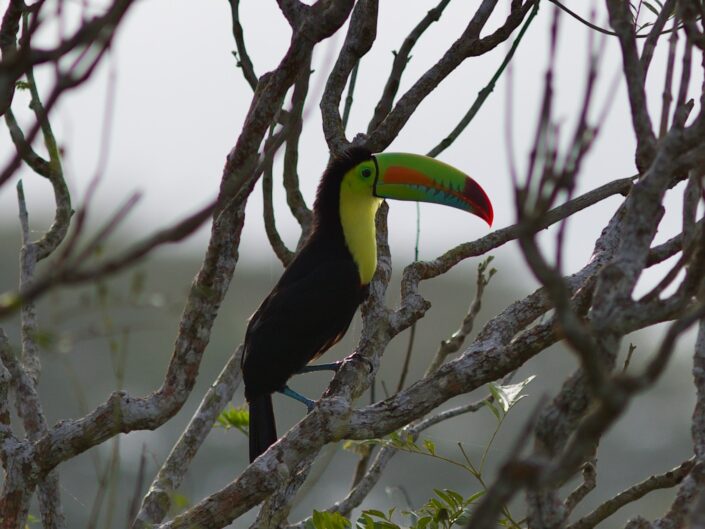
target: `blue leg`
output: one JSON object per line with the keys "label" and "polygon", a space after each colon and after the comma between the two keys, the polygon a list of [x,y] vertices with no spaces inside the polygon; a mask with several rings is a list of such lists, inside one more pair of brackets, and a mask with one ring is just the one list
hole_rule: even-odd
{"label": "blue leg", "polygon": [[315,401],[307,398],[293,390],[287,386],[284,386],[283,390],[280,390],[279,392],[302,403],[306,406],[309,413],[312,411],[315,406]]}
{"label": "blue leg", "polygon": [[336,372],[339,370],[342,363],[341,361],[337,362],[323,364],[311,365],[304,366],[298,373],[299,374],[318,371],[324,371],[328,370]]}

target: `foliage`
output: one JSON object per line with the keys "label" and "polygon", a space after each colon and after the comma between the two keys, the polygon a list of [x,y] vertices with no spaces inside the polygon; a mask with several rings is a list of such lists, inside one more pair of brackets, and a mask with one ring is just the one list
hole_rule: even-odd
{"label": "foliage", "polygon": [[[454,525],[464,525],[468,521],[471,508],[476,501],[483,497],[487,490],[487,486],[483,472],[487,456],[507,415],[520,400],[527,396],[523,391],[536,376],[532,375],[518,383],[505,385],[494,383],[488,384],[489,396],[482,401],[483,406],[490,410],[496,421],[496,425],[484,450],[479,464],[473,463],[460,443],[457,445],[464,460],[460,461],[439,454],[435,443],[430,439],[425,439],[419,444],[414,435],[404,432],[393,432],[388,439],[353,442],[348,441],[344,446],[347,450],[360,454],[362,448],[377,445],[386,446],[412,454],[428,456],[442,462],[454,465],[470,473],[480,483],[481,489],[465,497],[459,492],[448,489],[434,489],[435,496],[430,498],[419,510],[405,510],[400,512],[409,518],[411,529],[449,529]],[[397,509],[393,508],[385,514],[381,511],[373,509],[364,510],[356,523],[356,529],[400,529],[401,526],[394,522],[392,518]],[[349,526],[350,522],[338,513],[314,511],[312,519],[315,529],[342,529]],[[519,527],[506,506],[503,509],[504,518],[499,519],[500,524],[510,527]]]}
{"label": "foliage", "polygon": [[249,412],[246,404],[236,407],[231,404],[219,414],[214,425],[216,427],[221,427],[227,430],[232,428],[236,429],[245,435],[249,435]]}

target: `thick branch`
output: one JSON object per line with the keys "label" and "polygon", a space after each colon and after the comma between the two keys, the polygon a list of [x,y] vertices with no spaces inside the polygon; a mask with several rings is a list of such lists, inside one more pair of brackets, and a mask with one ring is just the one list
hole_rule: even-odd
{"label": "thick branch", "polygon": [[353,69],[359,61],[371,48],[376,37],[378,4],[377,0],[359,0],[353,11],[345,41],[339,56],[328,78],[325,90],[321,100],[320,106],[322,114],[324,134],[330,151],[334,154],[342,151],[349,143],[346,139],[342,120],[339,109],[341,97],[348,78]]}
{"label": "thick branch", "polygon": [[242,354],[242,347],[239,347],[230,358],[216,380],[205,394],[198,409],[155,477],[132,525],[132,529],[145,529],[163,521],[171,506],[174,492],[178,489],[193,459],[206,437],[211,431],[216,418],[231,399],[241,379],[240,363]]}

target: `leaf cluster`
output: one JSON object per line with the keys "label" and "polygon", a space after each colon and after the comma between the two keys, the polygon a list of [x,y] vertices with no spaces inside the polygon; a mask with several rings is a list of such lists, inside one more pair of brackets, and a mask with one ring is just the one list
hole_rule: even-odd
{"label": "leaf cluster", "polygon": [[249,433],[249,411],[246,405],[236,407],[230,404],[229,407],[222,411],[216,419],[215,427],[220,427],[227,430],[232,428],[236,429],[248,437]]}

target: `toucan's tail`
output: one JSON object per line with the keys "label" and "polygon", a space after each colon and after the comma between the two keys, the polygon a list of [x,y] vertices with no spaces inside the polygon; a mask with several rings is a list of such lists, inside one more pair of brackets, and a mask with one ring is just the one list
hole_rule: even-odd
{"label": "toucan's tail", "polygon": [[264,394],[252,398],[249,403],[249,456],[251,462],[268,449],[278,438],[276,431],[275,420],[271,396],[271,394]]}

